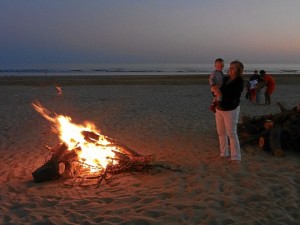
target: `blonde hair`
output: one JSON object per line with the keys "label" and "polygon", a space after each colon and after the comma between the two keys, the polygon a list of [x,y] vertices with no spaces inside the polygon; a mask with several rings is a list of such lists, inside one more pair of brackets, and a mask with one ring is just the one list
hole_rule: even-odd
{"label": "blonde hair", "polygon": [[237,67],[237,76],[242,76],[243,75],[244,67],[243,63],[238,60],[234,60],[236,61],[233,61],[229,64],[232,65],[236,65]]}

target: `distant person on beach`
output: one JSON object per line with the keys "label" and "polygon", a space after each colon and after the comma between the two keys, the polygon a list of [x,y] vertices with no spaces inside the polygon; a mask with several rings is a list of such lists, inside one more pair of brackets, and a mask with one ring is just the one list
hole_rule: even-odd
{"label": "distant person on beach", "polygon": [[256,90],[257,80],[253,77],[251,77],[249,83],[249,100],[252,102],[256,102]]}
{"label": "distant person on beach", "polygon": [[256,104],[260,104],[261,102],[261,94],[262,90],[264,87],[265,86],[263,78],[259,75],[258,76],[256,87]]}
{"label": "distant person on beach", "polygon": [[271,75],[267,74],[266,74],[265,70],[260,70],[260,72],[259,72],[264,81],[265,87],[266,85],[265,96],[265,103],[266,105],[270,105],[271,101],[271,93],[272,95],[275,89],[275,81]]}
{"label": "distant person on beach", "polygon": [[[222,84],[220,88],[216,87],[212,88],[216,96],[221,95],[222,99],[220,103],[216,108],[215,119],[216,117],[216,126],[219,139],[220,159],[226,159],[230,157],[231,161],[229,162],[233,164],[238,164],[241,160],[241,154],[239,141],[237,133],[237,125],[239,117],[240,109],[240,99],[244,86],[244,82],[242,77],[244,66],[240,61],[237,60],[230,63],[230,67],[228,72],[230,76],[225,76]],[[230,153],[229,150],[228,137],[230,142]]]}
{"label": "distant person on beach", "polygon": [[211,105],[210,106],[210,110],[215,113],[216,111],[216,107],[218,104],[222,99],[222,96],[219,91],[218,96],[215,95],[212,89],[216,90],[220,88],[221,87],[224,75],[222,71],[223,71],[224,65],[224,60],[221,58],[217,58],[215,61],[215,70],[210,74],[209,78],[209,82],[212,93],[214,97],[214,98]]}
{"label": "distant person on beach", "polygon": [[251,101],[250,89],[250,85],[252,84],[250,84],[252,80],[258,80],[258,77],[260,77],[259,73],[258,75],[258,70],[254,70],[254,71],[253,75],[250,76],[249,81],[247,84],[247,91],[245,97],[245,98],[250,100]]}

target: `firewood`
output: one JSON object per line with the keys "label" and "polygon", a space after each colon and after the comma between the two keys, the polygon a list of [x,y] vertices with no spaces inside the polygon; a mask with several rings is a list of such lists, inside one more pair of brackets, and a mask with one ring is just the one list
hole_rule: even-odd
{"label": "firewood", "polygon": [[67,151],[68,147],[65,143],[63,143],[56,146],[56,149],[54,149],[54,152],[50,160],[49,160],[43,165],[34,171],[32,174],[34,181],[34,182],[38,183],[55,179],[57,179],[62,175],[61,170],[60,163],[61,163],[60,159],[62,158],[66,151]]}
{"label": "firewood", "polygon": [[276,124],[270,131],[269,138],[270,149],[273,155],[277,157],[282,157],[284,156],[284,152],[281,146],[281,135],[282,131],[280,125]]}
{"label": "firewood", "polygon": [[[64,143],[59,144],[52,148],[46,148],[51,150],[52,154],[51,158],[40,167],[32,173],[33,178],[36,183],[52,180],[60,178],[73,178],[81,183],[86,179],[99,179],[98,186],[103,180],[108,181],[108,176],[124,172],[137,172],[141,171],[146,170],[148,166],[153,163],[155,159],[155,155],[151,155],[143,156],[131,149],[126,146],[119,143],[111,139],[110,141],[116,143],[116,147],[121,151],[113,151],[115,154],[115,158],[111,159],[111,163],[105,168],[92,166],[79,161],[78,157],[78,153],[81,149],[77,147],[77,148],[68,151],[68,146]],[[90,141],[96,140],[99,136],[92,132],[84,132],[86,139]],[[99,172],[94,173],[90,173],[88,168],[93,168]],[[117,160],[117,165],[112,163]]]}
{"label": "firewood", "polygon": [[[111,138],[107,137],[104,137],[112,144],[106,145],[109,146],[114,146],[118,147],[126,154],[132,157],[141,156],[141,155],[133,150],[127,146],[118,142],[115,140]],[[100,137],[101,136],[91,131],[82,131],[81,133],[84,137],[85,140],[89,142],[93,143],[98,141]]]}
{"label": "firewood", "polygon": [[115,146],[120,148],[122,152],[123,152],[129,156],[134,157],[141,156],[143,156],[132,149],[125,145],[120,143],[113,139],[112,138],[106,137],[106,138],[111,144],[111,146]]}
{"label": "firewood", "polygon": [[287,109],[279,102],[277,102],[277,104],[279,107],[282,113],[283,112],[287,111]]}
{"label": "firewood", "polygon": [[240,145],[242,146],[253,143],[258,144],[258,139],[261,138],[262,138],[268,135],[269,134],[269,130],[264,130],[254,135],[250,135],[246,138],[241,139],[240,141]]}
{"label": "firewood", "polygon": [[300,149],[300,112],[299,107],[295,107],[291,109],[286,109],[279,101],[277,104],[282,112],[275,114],[270,114],[259,116],[252,117],[246,116],[242,116],[242,123],[238,125],[238,132],[240,140],[241,145],[250,144],[257,144],[258,142],[259,147],[271,152],[274,156],[283,157],[286,150],[299,151]]}
{"label": "firewood", "polygon": [[50,160],[51,161],[55,162],[59,162],[61,159],[66,153],[68,149],[68,147],[65,143],[61,143],[55,148],[57,149],[53,149],[53,153],[54,152]]}
{"label": "firewood", "polygon": [[84,139],[88,142],[93,143],[98,141],[100,136],[100,135],[97,134],[93,132],[89,131],[82,131],[81,133],[84,137]]}
{"label": "firewood", "polygon": [[259,148],[264,149],[266,146],[266,142],[267,144],[266,139],[264,136],[260,136],[258,142],[258,144]]}

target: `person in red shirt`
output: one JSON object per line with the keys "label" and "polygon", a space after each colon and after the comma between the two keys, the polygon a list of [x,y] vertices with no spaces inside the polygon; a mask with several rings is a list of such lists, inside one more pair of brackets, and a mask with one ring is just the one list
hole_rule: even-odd
{"label": "person in red shirt", "polygon": [[266,87],[265,94],[265,104],[270,105],[271,101],[271,94],[274,92],[275,88],[275,81],[271,75],[267,74],[266,73],[264,70],[260,70],[260,72],[259,72],[264,81]]}

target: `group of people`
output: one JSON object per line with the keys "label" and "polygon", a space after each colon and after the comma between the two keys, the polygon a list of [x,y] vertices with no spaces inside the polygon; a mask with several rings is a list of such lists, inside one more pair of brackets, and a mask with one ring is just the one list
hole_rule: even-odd
{"label": "group of people", "polygon": [[267,74],[266,74],[265,70],[260,70],[258,75],[258,70],[255,70],[253,75],[251,76],[247,86],[247,91],[245,97],[254,103],[259,104],[261,103],[261,91],[265,86],[265,103],[266,105],[270,105],[271,101],[271,94],[274,92],[275,88],[275,81],[271,75]]}
{"label": "group of people", "polygon": [[[224,61],[221,57],[215,60],[215,70],[210,74],[209,79],[210,89],[214,97],[209,109],[215,113],[216,127],[218,133],[220,153],[217,159],[229,159],[231,164],[239,164],[241,160],[241,152],[239,140],[237,132],[237,126],[239,118],[240,108],[240,98],[244,88],[244,81],[242,75],[243,75],[244,67],[243,63],[237,60],[231,62],[228,71],[228,75],[224,75],[223,71],[224,65]],[[251,101],[260,103],[260,92],[264,86],[266,87],[265,94],[265,104],[269,105],[271,102],[271,95],[275,88],[275,82],[272,76],[266,74],[265,70],[260,70],[259,75],[257,70],[250,78],[248,89],[249,91],[248,96]]]}

